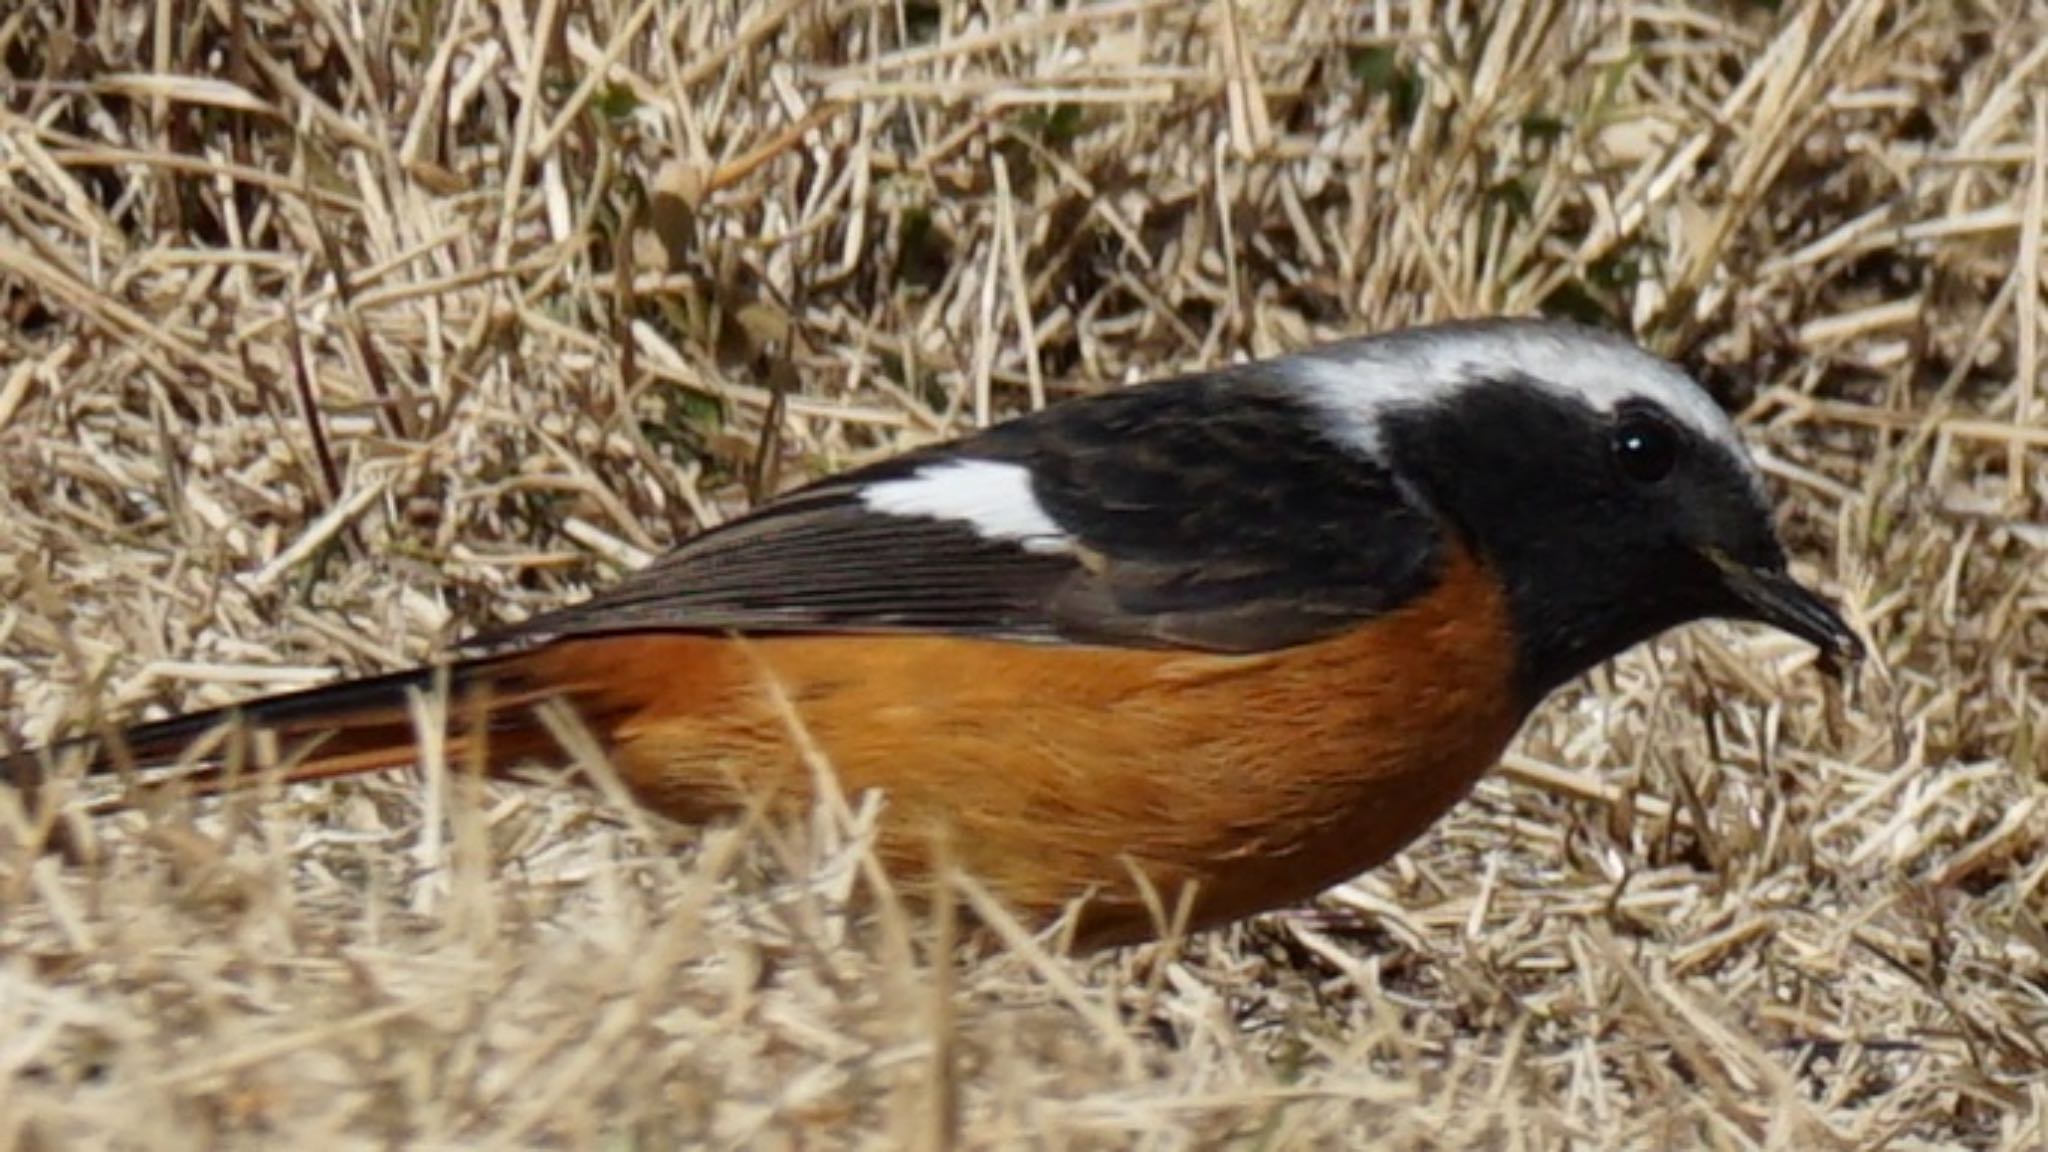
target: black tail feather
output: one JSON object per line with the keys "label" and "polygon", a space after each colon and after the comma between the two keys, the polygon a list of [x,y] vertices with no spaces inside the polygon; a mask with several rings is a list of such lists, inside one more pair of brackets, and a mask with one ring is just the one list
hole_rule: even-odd
{"label": "black tail feather", "polygon": [[[177,756],[199,739],[216,730],[234,726],[273,731],[285,736],[357,727],[375,717],[407,722],[409,690],[431,691],[440,669],[430,666],[318,686],[134,725],[121,731],[118,738],[129,756],[141,764],[158,763]],[[100,750],[87,774],[104,774],[115,770],[106,749]]]}

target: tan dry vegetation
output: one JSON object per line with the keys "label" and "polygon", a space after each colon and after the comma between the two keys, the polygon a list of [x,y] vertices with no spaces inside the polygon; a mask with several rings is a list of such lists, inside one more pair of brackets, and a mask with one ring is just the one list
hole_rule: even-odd
{"label": "tan dry vegetation", "polygon": [[1606,316],[1699,370],[1746,416],[1806,573],[1842,591],[1877,655],[1849,692],[1829,690],[1800,645],[1748,629],[1701,627],[1632,654],[1551,703],[1479,794],[1404,857],[1306,909],[1173,947],[1067,962],[1030,945],[934,967],[915,922],[848,923],[866,811],[821,814],[813,836],[684,835],[578,789],[470,791],[438,757],[409,774],[88,826],[89,859],[36,857],[18,804],[0,810],[0,1147],[499,1146],[1377,1146],[1838,1148],[2048,1144],[2047,395],[2042,394],[2042,224],[2048,213],[2048,14],[2034,4],[1879,2],[1727,4],[681,0],[678,4],[123,0],[8,7],[0,32],[0,691],[9,739],[411,662],[471,627],[555,603],[769,488],[1071,392],[1425,318],[1545,308]]}

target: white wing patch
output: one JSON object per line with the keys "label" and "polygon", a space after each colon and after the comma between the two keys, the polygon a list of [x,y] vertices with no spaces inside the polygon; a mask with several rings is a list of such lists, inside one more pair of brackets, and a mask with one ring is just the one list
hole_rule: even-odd
{"label": "white wing patch", "polygon": [[860,491],[860,500],[869,510],[889,515],[962,522],[984,539],[1014,542],[1030,552],[1053,553],[1069,550],[1072,540],[1038,503],[1032,491],[1030,471],[1017,464],[975,459],[960,459],[926,465],[908,477],[869,484]]}

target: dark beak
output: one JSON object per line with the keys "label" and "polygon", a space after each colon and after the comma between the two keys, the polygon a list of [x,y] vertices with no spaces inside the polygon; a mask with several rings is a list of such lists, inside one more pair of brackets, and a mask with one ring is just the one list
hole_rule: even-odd
{"label": "dark beak", "polygon": [[1756,568],[1716,554],[1709,556],[1721,574],[1723,584],[1739,605],[1739,615],[1793,634],[1819,647],[1831,666],[1860,659],[1865,651],[1862,643],[1832,604],[1799,583],[1782,569]]}

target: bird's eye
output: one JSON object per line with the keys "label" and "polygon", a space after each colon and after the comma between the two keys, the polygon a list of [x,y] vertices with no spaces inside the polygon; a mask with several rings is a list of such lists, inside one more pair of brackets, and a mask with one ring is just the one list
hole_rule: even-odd
{"label": "bird's eye", "polygon": [[1637,483],[1654,484],[1668,476],[1676,464],[1678,453],[1677,435],[1674,429],[1660,417],[1641,410],[1624,410],[1615,423],[1612,444],[1614,455],[1623,474]]}

